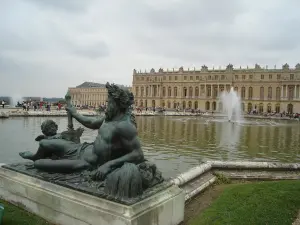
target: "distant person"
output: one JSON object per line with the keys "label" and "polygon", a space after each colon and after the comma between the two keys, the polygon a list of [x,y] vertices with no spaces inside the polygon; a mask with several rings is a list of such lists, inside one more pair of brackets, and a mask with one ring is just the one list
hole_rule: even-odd
{"label": "distant person", "polygon": [[3,99],[1,103],[3,108],[4,108],[5,104],[5,101]]}

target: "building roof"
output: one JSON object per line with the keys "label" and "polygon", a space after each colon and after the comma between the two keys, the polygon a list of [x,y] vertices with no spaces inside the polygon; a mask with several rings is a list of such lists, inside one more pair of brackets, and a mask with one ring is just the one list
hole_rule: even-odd
{"label": "building roof", "polygon": [[287,64],[282,65],[281,68],[276,68],[276,65],[274,65],[274,68],[270,68],[266,65],[264,68],[257,64],[256,63],[254,68],[249,68],[248,65],[245,69],[240,66],[239,68],[234,68],[233,64],[229,64],[224,68],[223,69],[220,67],[217,69],[214,68],[210,69],[205,65],[203,65],[200,69],[196,69],[195,66],[193,69],[189,68],[186,71],[182,66],[178,69],[172,68],[174,69],[169,69],[165,70],[161,68],[157,71],[153,68],[149,71],[141,72],[143,71],[137,71],[135,68],[133,71],[133,75],[157,75],[176,74],[181,75],[192,74],[206,74],[207,72],[222,73],[235,71],[238,72],[289,72],[300,71],[300,63],[296,64],[295,68],[290,68],[289,64],[285,63]]}
{"label": "building roof", "polygon": [[[106,85],[105,84],[90,82],[85,82],[77,86],[75,87],[77,88],[106,88]],[[122,85],[116,84],[118,86],[123,89],[129,89],[130,87]]]}
{"label": "building roof", "polygon": [[78,88],[97,88],[95,87],[100,88],[105,88],[105,84],[96,83],[92,82],[85,82],[79,85],[75,87]]}

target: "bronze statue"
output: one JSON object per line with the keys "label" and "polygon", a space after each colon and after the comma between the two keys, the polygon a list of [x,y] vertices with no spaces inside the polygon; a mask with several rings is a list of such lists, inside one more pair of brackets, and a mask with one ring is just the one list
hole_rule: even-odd
{"label": "bronze statue", "polygon": [[[108,104],[104,116],[100,118],[90,117],[86,117],[78,113],[71,103],[70,94],[66,95],[68,118],[68,130],[57,134],[58,126],[53,120],[47,120],[42,123],[41,127],[43,135],[39,135],[36,139],[39,143],[39,147],[36,153],[26,152],[18,153],[25,159],[33,160],[29,163],[19,163],[3,166],[4,168],[12,170],[57,184],[93,195],[126,204],[133,204],[173,184],[169,182],[165,182],[160,171],[156,167],[156,165],[145,160],[137,134],[137,127],[134,115],[131,106],[134,102],[133,94],[127,90],[121,88],[116,85],[107,83],[106,87],[108,91]],[[74,129],[72,119],[73,118],[86,127],[92,129],[98,129],[98,135],[93,143],[80,143],[80,138],[83,132],[83,128]]]}
{"label": "bronze statue", "polygon": [[[78,113],[74,107],[69,104],[66,109],[70,115],[69,122],[71,117],[75,119],[84,126],[91,129],[98,129],[98,135],[93,143],[77,143],[69,139],[67,133],[57,134],[57,125],[50,121],[43,122],[42,129],[44,135],[40,136],[36,139],[39,143],[39,147],[36,153],[26,152],[21,152],[19,156],[34,161],[34,167],[40,170],[49,172],[68,173],[85,170],[92,170],[91,177],[95,180],[104,180],[108,174],[118,168],[122,167],[124,163],[129,163],[138,164],[143,162],[144,158],[140,143],[137,134],[137,130],[134,118],[131,113],[130,108],[134,101],[132,93],[127,90],[122,89],[116,85],[107,83],[106,87],[108,91],[108,106],[104,116],[100,118],[86,117]],[[82,129],[77,131],[80,134],[83,130]],[[74,127],[69,126],[70,130]]]}

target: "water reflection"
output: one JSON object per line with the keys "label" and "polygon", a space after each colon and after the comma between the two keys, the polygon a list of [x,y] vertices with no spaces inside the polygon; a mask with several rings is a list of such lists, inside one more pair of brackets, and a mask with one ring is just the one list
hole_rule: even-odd
{"label": "water reflection", "polygon": [[238,147],[239,142],[240,138],[241,126],[237,123],[223,122],[225,123],[219,123],[218,126],[221,134],[220,138],[220,142],[218,146],[219,149],[225,148],[231,150],[236,150]]}
{"label": "water reflection", "polygon": [[[138,130],[139,136],[142,142],[144,153],[149,160],[155,162],[163,172],[164,176],[169,177],[185,171],[189,168],[207,160],[253,160],[268,161],[297,162],[299,159],[300,135],[300,127],[298,123],[287,121],[277,122],[269,121],[246,120],[242,123],[230,123],[225,120],[210,120],[198,118],[174,117],[137,117]],[[40,124],[47,118],[37,117],[30,117],[28,118],[11,118],[3,120],[0,119],[0,141],[1,147],[0,156],[1,162],[9,163],[19,161],[18,152],[26,150],[35,151],[37,148],[37,144],[33,139],[41,133]],[[97,131],[90,130],[86,128],[82,137],[82,141],[92,142],[96,137]],[[55,117],[54,120],[58,123],[60,131],[66,130],[67,125],[67,118],[61,117]],[[75,127],[81,126],[75,122]]]}

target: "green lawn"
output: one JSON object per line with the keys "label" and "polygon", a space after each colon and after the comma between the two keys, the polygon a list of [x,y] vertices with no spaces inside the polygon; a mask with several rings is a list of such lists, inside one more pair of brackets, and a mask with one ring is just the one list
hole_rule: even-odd
{"label": "green lawn", "polygon": [[26,211],[20,208],[13,205],[2,200],[0,200],[0,204],[4,205],[5,209],[4,210],[4,215],[2,223],[4,225],[49,225],[51,224],[45,221],[45,220]]}
{"label": "green lawn", "polygon": [[197,217],[193,219],[190,225],[276,225],[274,224],[283,225],[291,225],[297,216],[300,206],[300,181],[274,181],[270,182],[259,182],[243,184],[232,184],[225,188],[224,192],[212,203],[213,204]]}

